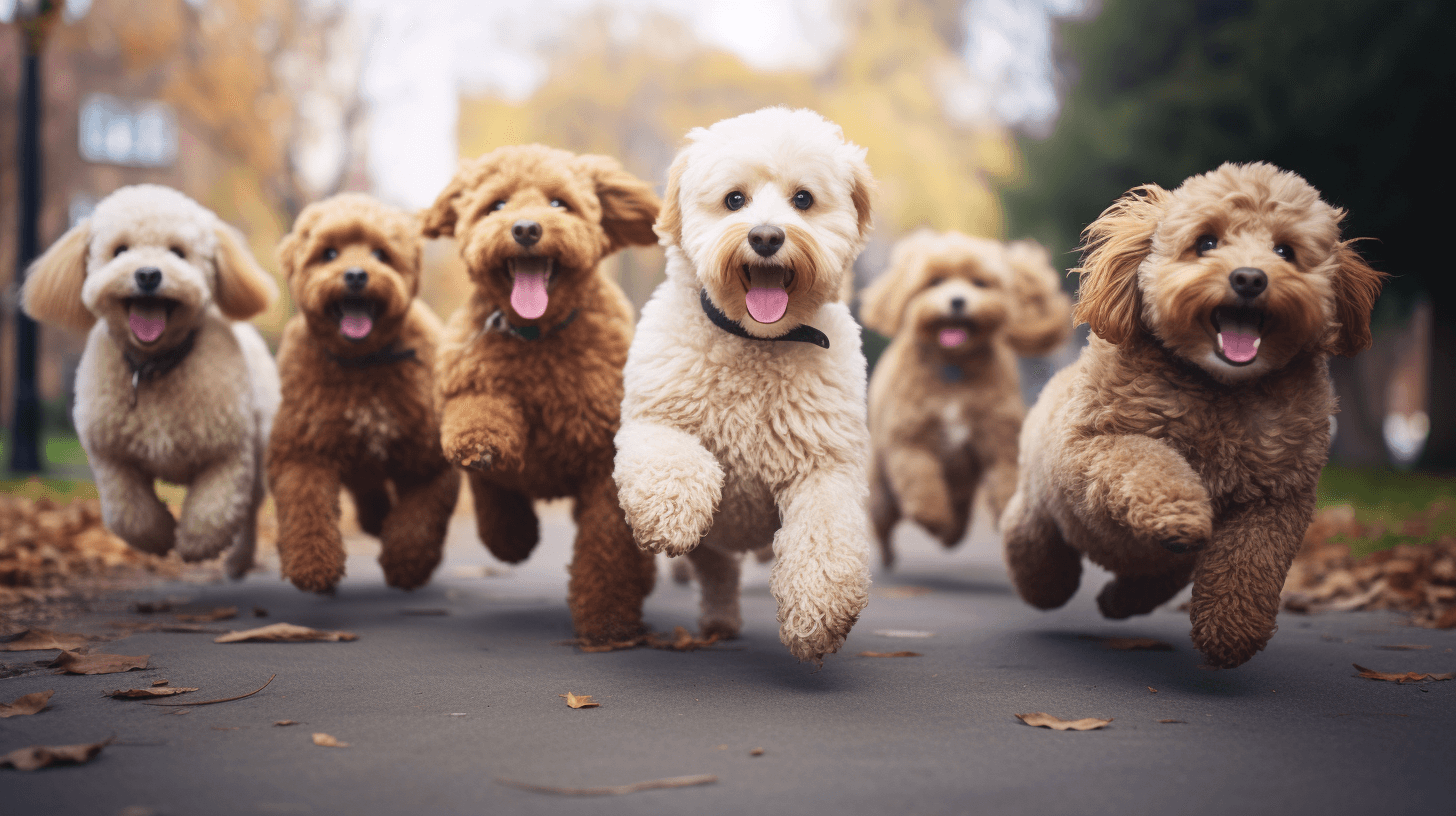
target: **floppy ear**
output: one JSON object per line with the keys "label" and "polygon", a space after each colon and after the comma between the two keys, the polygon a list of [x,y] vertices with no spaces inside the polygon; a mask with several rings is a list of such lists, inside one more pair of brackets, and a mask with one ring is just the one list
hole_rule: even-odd
{"label": "floppy ear", "polygon": [[464,175],[466,167],[462,165],[451,179],[432,205],[419,214],[423,235],[428,238],[435,238],[453,236],[458,216],[455,206],[457,199],[467,190],[467,183]]}
{"label": "floppy ear", "polygon": [[851,199],[856,211],[858,233],[861,240],[866,239],[873,225],[872,220],[871,201],[875,185],[872,175],[865,159],[865,151],[860,149],[853,164],[853,179],[851,191]]}
{"label": "floppy ear", "polygon": [[28,268],[21,294],[22,305],[26,314],[34,319],[82,333],[89,331],[96,321],[96,317],[86,307],[82,301],[82,291],[86,275],[86,266],[89,243],[89,219],[83,219],[70,229]]}
{"label": "floppy ear", "polygon": [[1015,300],[1015,308],[1006,338],[1017,353],[1024,356],[1046,355],[1066,340],[1072,328],[1070,300],[1060,287],[1058,272],[1052,267],[1049,252],[1036,241],[1024,240],[1010,243],[1006,247],[1007,262],[1013,272],[1012,293]]}
{"label": "floppy ear", "polygon": [[912,292],[907,280],[915,268],[923,262],[923,248],[927,242],[934,239],[935,235],[931,230],[919,230],[898,242],[892,250],[889,266],[863,293],[860,309],[860,317],[862,324],[885,337],[893,337],[900,332],[904,312]]}
{"label": "floppy ear", "polygon": [[276,250],[276,258],[286,281],[291,281],[295,273],[301,268],[302,264],[297,255],[307,242],[312,227],[317,218],[317,205],[309,205],[298,215],[291,230],[280,242]]}
{"label": "floppy ear", "polygon": [[687,164],[687,150],[685,149],[677,154],[668,171],[668,178],[661,208],[653,228],[663,246],[675,246],[681,243],[682,216],[679,198],[680,180]]}
{"label": "floppy ear", "polygon": [[1388,275],[1371,268],[1353,247],[1354,240],[1339,243],[1335,251],[1338,267],[1335,278],[1336,314],[1340,327],[1333,352],[1342,356],[1351,357],[1370,347],[1372,340],[1370,329],[1370,316],[1381,289],[1383,281]]}
{"label": "floppy ear", "polygon": [[213,294],[213,299],[225,316],[235,320],[245,320],[265,310],[277,296],[277,287],[271,275],[261,268],[246,247],[244,239],[240,232],[231,226],[219,221],[215,227],[218,243],[216,259],[216,289]]}
{"label": "floppy ear", "polygon": [[1134,335],[1140,328],[1141,300],[1137,284],[1137,268],[1150,251],[1153,234],[1166,206],[1168,193],[1156,184],[1148,184],[1132,189],[1104,211],[1083,233],[1082,266],[1075,270],[1079,275],[1078,298],[1073,315],[1075,323],[1086,322],[1099,337],[1114,344],[1120,344]]}
{"label": "floppy ear", "polygon": [[578,170],[591,179],[602,208],[601,224],[611,243],[607,255],[630,245],[649,246],[658,243],[652,226],[658,217],[661,202],[648,184],[624,170],[618,161],[608,156],[584,155],[574,160]]}

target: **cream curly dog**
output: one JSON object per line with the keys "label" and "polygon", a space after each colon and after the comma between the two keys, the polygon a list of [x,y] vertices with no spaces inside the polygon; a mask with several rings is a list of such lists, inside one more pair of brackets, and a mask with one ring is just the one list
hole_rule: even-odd
{"label": "cream curly dog", "polygon": [[687,554],[702,587],[702,630],[707,635],[733,636],[740,630],[739,577],[742,552],[771,546],[776,559],[771,580],[783,642],[798,659],[817,661],[838,649],[866,603],[869,581],[866,515],[868,440],[865,413],[865,364],[857,325],[839,296],[870,228],[870,176],[863,149],[845,141],[839,127],[810,111],[769,108],[694,130],[671,166],[663,210],[656,227],[668,254],[667,277],[644,308],[625,368],[625,392],[614,473],[623,510],[640,546],[671,555]]}
{"label": "cream curly dog", "polygon": [[1150,184],[1127,193],[1089,227],[1076,319],[1088,322],[1095,335],[1076,363],[1054,376],[1027,417],[1021,443],[1021,480],[1003,519],[1007,563],[1021,597],[1041,609],[1061,606],[1076,592],[1083,554],[1117,575],[1097,596],[1102,614],[1117,619],[1150,612],[1193,580],[1192,640],[1213,667],[1238,667],[1264,647],[1274,632],[1281,586],[1311,518],[1318,475],[1326,460],[1334,401],[1326,373],[1329,354],[1353,355],[1370,346],[1369,317],[1382,280],[1340,236],[1343,211],[1327,204],[1303,178],[1268,164],[1228,165],[1189,179],[1171,192]]}
{"label": "cream curly dog", "polygon": [[[227,550],[226,570],[239,579],[253,563],[256,512],[265,495],[263,457],[271,422],[279,403],[279,377],[261,336],[245,320],[263,311],[277,294],[273,279],[257,266],[237,231],[185,195],[157,184],[120,188],[98,204],[92,216],[70,229],[32,266],[21,297],[28,315],[89,335],[76,378],[74,422],[96,478],[106,527],[138,549],[161,554],[175,547],[186,561],[206,559]],[[153,489],[156,478],[188,486],[180,522],[175,520]]]}
{"label": "cream curly dog", "polygon": [[1047,251],[1033,241],[1007,243],[950,232],[920,231],[898,242],[892,253],[890,267],[865,293],[861,316],[868,327],[893,338],[874,370],[869,387],[869,418],[874,451],[870,499],[871,515],[885,566],[893,565],[892,529],[903,516],[917,522],[950,548],[959,542],[967,530],[978,488],[984,486],[994,523],[1016,487],[1017,440],[1025,413],[1015,355],[1045,354],[1069,336],[1071,301],[1061,290]]}

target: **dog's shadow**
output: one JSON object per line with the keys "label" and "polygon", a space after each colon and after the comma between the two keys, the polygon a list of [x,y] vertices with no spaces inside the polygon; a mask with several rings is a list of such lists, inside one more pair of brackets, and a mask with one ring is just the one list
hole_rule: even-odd
{"label": "dog's shadow", "polygon": [[[1244,698],[1267,695],[1270,679],[1257,668],[1243,667],[1233,670],[1220,670],[1207,666],[1200,654],[1183,637],[1170,641],[1152,634],[1136,631],[1120,631],[1114,634],[1067,630],[1034,630],[1017,633],[1017,637],[1055,662],[1059,670],[1074,676],[1094,676],[1121,675],[1130,682],[1166,691],[1180,692],[1207,697]],[[1164,645],[1156,648],[1115,648],[1120,643],[1130,640],[1144,640]]]}

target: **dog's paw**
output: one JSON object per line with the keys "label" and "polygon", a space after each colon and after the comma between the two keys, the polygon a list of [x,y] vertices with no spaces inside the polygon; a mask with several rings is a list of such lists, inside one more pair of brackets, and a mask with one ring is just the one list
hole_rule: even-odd
{"label": "dog's paw", "polygon": [[681,492],[674,493],[664,484],[664,489],[656,495],[635,503],[630,511],[624,503],[623,510],[640,549],[673,557],[686,555],[694,549],[712,526],[713,506],[707,501],[700,501],[703,497]]}
{"label": "dog's paw", "polygon": [[795,596],[779,599],[780,640],[798,660],[819,663],[827,655],[838,651],[867,602],[868,588],[856,582],[844,586],[830,585],[823,575],[795,585]]}
{"label": "dog's paw", "polygon": [[504,453],[502,444],[484,431],[473,431],[442,440],[443,451],[448,461],[455,465],[480,472],[502,469],[511,469],[510,457]]}
{"label": "dog's paw", "polygon": [[322,568],[290,572],[286,577],[300,590],[331,596],[335,594],[337,584],[342,578],[345,573],[342,564],[336,569]]}
{"label": "dog's paw", "polygon": [[699,626],[703,639],[724,640],[736,639],[741,629],[741,618],[731,619],[718,616],[705,616],[700,619]]}

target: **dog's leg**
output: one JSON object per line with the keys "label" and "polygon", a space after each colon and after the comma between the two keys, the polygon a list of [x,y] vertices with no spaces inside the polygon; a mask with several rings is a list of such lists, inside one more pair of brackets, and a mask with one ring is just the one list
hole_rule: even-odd
{"label": "dog's leg", "polygon": [[522,467],[527,430],[519,409],[513,402],[499,395],[485,394],[463,394],[445,401],[441,409],[441,443],[446,459],[456,465],[480,471],[517,471]]}
{"label": "dog's leg", "polygon": [[388,586],[409,590],[424,586],[441,560],[447,530],[459,493],[459,471],[452,467],[444,467],[431,478],[415,482],[402,479],[396,480],[397,502],[382,522],[380,537],[382,546],[379,560]]}
{"label": "dog's leg", "polygon": [[254,488],[250,505],[244,522],[235,533],[233,542],[224,560],[225,572],[231,580],[240,580],[253,567],[256,548],[258,512],[266,498],[266,490],[263,474],[263,459],[260,446],[260,454],[255,457],[255,469]]}
{"label": "dog's leg", "polygon": [[919,524],[948,547],[957,543],[963,530],[956,530],[956,517],[942,466],[934,454],[924,449],[906,445],[896,445],[886,449],[884,455],[884,469],[892,492],[905,516]]}
{"label": "dog's leg", "polygon": [[185,561],[196,561],[214,557],[233,545],[237,531],[243,526],[256,522],[247,516],[252,507],[257,474],[255,457],[249,455],[222,460],[205,469],[189,483],[177,532],[177,550]]}
{"label": "dog's leg", "polygon": [[875,534],[880,547],[883,565],[887,570],[894,567],[895,555],[892,538],[893,530],[900,518],[900,512],[883,470],[883,464],[876,455],[872,468],[869,503],[870,514]]}
{"label": "dog's leg", "polygon": [[105,527],[136,549],[159,555],[169,552],[174,547],[176,522],[168,508],[156,495],[152,477],[130,466],[98,457],[91,456],[91,465],[95,474]]}
{"label": "dog's leg", "polygon": [[1274,633],[1283,584],[1310,520],[1313,508],[1313,486],[1306,501],[1291,504],[1244,509],[1221,523],[1213,541],[1196,563],[1191,607],[1192,640],[1210,665],[1221,668],[1233,668],[1245,662],[1265,646]]}
{"label": "dog's leg", "polygon": [[783,524],[773,539],[775,561],[769,586],[777,602],[781,640],[799,660],[821,661],[824,655],[837,651],[868,601],[869,577],[866,514],[864,506],[867,481],[862,471],[820,469],[812,471],[778,492],[776,498]]}
{"label": "dog's leg", "polygon": [[279,552],[281,572],[302,590],[323,593],[331,592],[345,572],[345,553],[339,529],[340,511],[339,498],[340,482],[337,472],[332,468],[304,462],[275,460],[269,463],[269,479],[277,507]]}
{"label": "dog's leg", "polygon": [[1082,570],[1082,555],[1066,543],[1053,520],[1043,510],[1026,506],[1024,491],[1018,491],[1010,499],[1003,517],[1003,537],[1005,556],[1010,576],[1020,596],[1028,603],[1040,609],[1054,609],[1064,604],[1076,593]]}
{"label": "dog's leg", "polygon": [[347,474],[343,475],[343,483],[352,498],[358,523],[362,531],[372,536],[381,537],[385,519],[391,511],[391,500],[383,478],[376,474]]}
{"label": "dog's leg", "polygon": [[982,479],[981,484],[986,493],[993,526],[1000,530],[1001,521],[1011,497],[1016,492],[1018,476],[1017,452],[1013,446],[1009,451],[1009,458],[1005,457],[1006,452],[991,462]]}
{"label": "dog's leg", "polygon": [[539,523],[531,500],[523,494],[497,485],[485,474],[469,471],[468,478],[473,500],[479,538],[496,558],[503,562],[512,564],[524,561],[539,542]]}
{"label": "dog's leg", "polygon": [[624,422],[616,437],[617,451],[613,476],[617,486],[620,503],[638,545],[649,550],[676,556],[692,550],[711,527],[713,515],[721,499],[725,475],[720,464],[698,439],[676,428],[642,421]]}
{"label": "dog's leg", "polygon": [[643,632],[642,605],[655,580],[655,556],[637,547],[617,501],[617,492],[611,477],[605,475],[589,480],[575,499],[574,516],[578,529],[568,588],[568,601],[576,634],[582,641],[593,644],[626,641],[637,637]]}
{"label": "dog's leg", "polygon": [[741,629],[740,592],[741,554],[725,552],[713,546],[705,544],[691,551],[687,556],[699,581],[701,594],[699,628],[704,637],[717,636],[724,639],[736,637]]}
{"label": "dog's leg", "polygon": [[1193,566],[1193,558],[1187,557],[1185,563],[1170,571],[1151,575],[1120,575],[1106,584],[1097,596],[1098,607],[1104,617],[1111,619],[1123,619],[1136,615],[1148,614],[1172,598],[1189,583]]}
{"label": "dog's leg", "polygon": [[1163,441],[1137,435],[1103,435],[1070,443],[1061,459],[1054,463],[1053,478],[1066,490],[1071,503],[1091,529],[1125,528],[1140,545],[1155,548],[1156,555],[1166,555],[1162,548],[1177,554],[1200,549],[1208,543],[1212,530],[1212,508],[1206,488],[1186,460]]}

